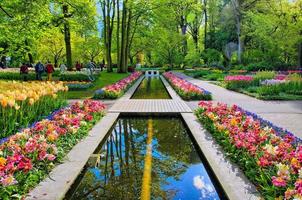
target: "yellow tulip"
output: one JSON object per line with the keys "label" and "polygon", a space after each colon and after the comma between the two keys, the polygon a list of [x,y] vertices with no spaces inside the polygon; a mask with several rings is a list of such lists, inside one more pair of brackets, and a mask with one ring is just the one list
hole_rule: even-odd
{"label": "yellow tulip", "polygon": [[14,99],[10,99],[8,100],[8,104],[10,107],[14,107],[15,105],[15,100]]}
{"label": "yellow tulip", "polygon": [[34,104],[35,100],[32,98],[29,99],[29,104],[32,105]]}
{"label": "yellow tulip", "polygon": [[15,104],[15,110],[19,110],[20,108],[21,107],[17,104]]}
{"label": "yellow tulip", "polygon": [[5,166],[6,162],[6,159],[2,157],[0,157],[0,166]]}
{"label": "yellow tulip", "polygon": [[1,105],[3,108],[7,107],[7,99],[3,98],[1,101]]}

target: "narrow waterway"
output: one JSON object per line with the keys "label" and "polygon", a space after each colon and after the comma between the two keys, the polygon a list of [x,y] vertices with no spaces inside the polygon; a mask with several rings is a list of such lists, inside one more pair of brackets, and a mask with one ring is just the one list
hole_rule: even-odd
{"label": "narrow waterway", "polygon": [[131,99],[171,99],[171,98],[165,87],[163,83],[159,77],[146,77],[141,83],[135,92]]}
{"label": "narrow waterway", "polygon": [[87,166],[82,175],[69,193],[66,199],[116,199],[121,200],[144,199],[201,199],[216,200],[220,199],[218,192],[204,165],[189,136],[189,133],[180,117],[143,117],[120,117],[112,129],[105,141],[90,159]]}

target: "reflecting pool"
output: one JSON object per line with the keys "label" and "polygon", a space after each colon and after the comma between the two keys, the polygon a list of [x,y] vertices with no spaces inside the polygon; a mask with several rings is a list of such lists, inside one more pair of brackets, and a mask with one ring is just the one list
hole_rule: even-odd
{"label": "reflecting pool", "polygon": [[89,160],[86,168],[77,182],[70,191],[66,199],[123,199],[127,200],[138,199],[194,199],[217,200],[221,198],[203,163],[190,138],[187,130],[182,120],[178,117],[120,117],[113,127],[106,140],[92,156]]}
{"label": "reflecting pool", "polygon": [[141,83],[137,89],[132,97],[132,99],[171,99],[171,98],[166,89],[163,83],[160,78],[161,77],[146,77]]}

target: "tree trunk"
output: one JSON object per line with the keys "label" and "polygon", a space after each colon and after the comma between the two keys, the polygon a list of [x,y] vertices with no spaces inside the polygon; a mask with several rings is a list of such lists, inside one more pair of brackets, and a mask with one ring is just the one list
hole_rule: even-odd
{"label": "tree trunk", "polygon": [[54,67],[57,68],[58,66],[58,56],[56,54],[54,57]]}
{"label": "tree trunk", "polygon": [[72,70],[72,56],[71,43],[70,28],[69,23],[67,19],[69,14],[68,13],[68,6],[67,4],[63,4],[64,23],[64,38],[66,50],[66,54],[67,66],[68,70]]}
{"label": "tree trunk", "polygon": [[[105,59],[108,63],[107,56],[107,50],[108,52],[107,45],[107,30],[106,15],[106,1],[104,0],[101,2],[103,21],[103,36],[105,48]],[[108,70],[108,66],[107,69],[108,73],[109,72]]]}
{"label": "tree trunk", "polygon": [[132,11],[133,10],[129,9],[128,19],[127,21],[126,42],[126,49],[125,64],[126,71],[128,71],[128,56],[130,53],[130,33],[131,25]]}
{"label": "tree trunk", "polygon": [[112,65],[111,48],[111,36],[110,31],[111,33],[110,18],[110,7],[109,3],[110,5],[110,0],[107,0],[106,7],[107,12],[106,15],[106,20],[107,28],[106,33],[107,37],[106,35],[107,41],[106,46],[107,52],[106,50],[107,64],[107,70],[108,72],[112,72]]}
{"label": "tree trunk", "polygon": [[27,53],[29,59],[29,63],[32,63],[30,64],[34,63],[33,56],[31,52],[30,53],[30,49],[28,45],[29,45],[28,42],[28,40],[25,40],[25,44]]}
{"label": "tree trunk", "polygon": [[239,64],[241,64],[242,60],[242,49],[241,32],[241,18],[242,20],[241,8],[240,1],[236,0],[231,0],[231,2],[233,9],[234,14],[236,22],[237,34],[237,40],[238,44],[237,53],[238,57],[237,59]]}
{"label": "tree trunk", "polygon": [[208,22],[207,9],[207,0],[204,0],[204,15],[205,19],[204,30],[204,49],[207,49],[208,48],[207,41],[207,26]]}
{"label": "tree trunk", "polygon": [[238,48],[238,63],[241,64],[242,60],[242,48],[241,33],[241,21],[240,16],[237,16],[236,23],[237,28],[237,32]]}
{"label": "tree trunk", "polygon": [[119,0],[117,0],[117,27],[116,38],[117,54],[117,63],[118,71],[122,71],[120,69],[121,62],[120,64],[120,13],[119,4]]}
{"label": "tree trunk", "polygon": [[[301,71],[302,69],[302,43],[301,41],[298,45],[298,67]],[[302,35],[302,30],[300,33],[301,37]]]}
{"label": "tree trunk", "polygon": [[181,23],[180,25],[181,29],[181,33],[184,38],[183,39],[183,56],[186,56],[187,52],[187,40],[186,36],[187,28],[187,24],[185,16],[182,16],[181,19]]}
{"label": "tree trunk", "polygon": [[120,60],[121,66],[120,71],[121,73],[125,73],[126,71],[126,64],[125,62],[127,57],[126,44],[127,40],[126,33],[127,23],[126,25],[127,17],[127,1],[129,0],[124,0],[123,4],[122,21],[122,29],[121,48],[120,53],[121,51]]}

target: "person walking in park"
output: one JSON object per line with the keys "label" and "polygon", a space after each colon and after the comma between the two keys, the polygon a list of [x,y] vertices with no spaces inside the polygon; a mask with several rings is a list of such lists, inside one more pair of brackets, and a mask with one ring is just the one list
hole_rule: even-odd
{"label": "person walking in park", "polygon": [[60,64],[60,73],[64,73],[67,69],[66,65],[64,63],[64,62]]}
{"label": "person walking in park", "polygon": [[77,71],[81,71],[82,66],[81,65],[78,60],[76,63],[76,69]]}
{"label": "person walking in park", "polygon": [[27,81],[28,71],[29,73],[28,65],[27,65],[24,63],[22,63],[22,66],[20,68],[20,74],[23,80],[23,81]]}
{"label": "person walking in park", "polygon": [[40,61],[35,65],[36,79],[37,80],[42,80],[42,75],[44,71],[44,66]]}
{"label": "person walking in park", "polygon": [[52,74],[54,71],[54,67],[49,60],[48,63],[46,65],[47,79],[47,81],[51,81],[52,79]]}
{"label": "person walking in park", "polygon": [[102,72],[105,66],[105,60],[103,58],[101,65],[100,63],[101,70]]}

